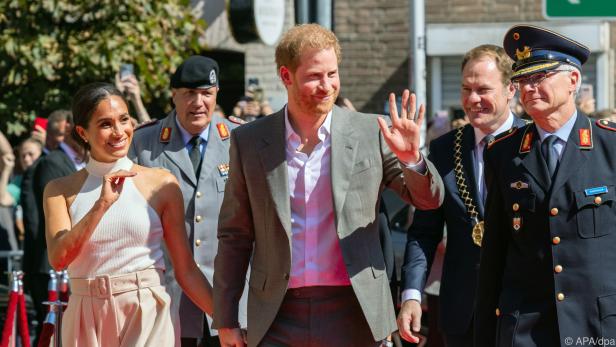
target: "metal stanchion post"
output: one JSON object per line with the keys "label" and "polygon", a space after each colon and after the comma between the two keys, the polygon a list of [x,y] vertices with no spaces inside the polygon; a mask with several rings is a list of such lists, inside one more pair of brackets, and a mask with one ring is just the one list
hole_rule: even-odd
{"label": "metal stanchion post", "polygon": [[[12,331],[11,336],[9,340],[9,344],[7,344],[11,347],[15,347],[16,345],[16,339],[18,315],[15,311],[14,318],[12,324]],[[11,291],[17,293],[19,293],[19,284],[17,271],[12,271],[10,275],[11,287]]]}
{"label": "metal stanchion post", "polygon": [[[53,324],[53,337],[51,346],[56,347],[61,347],[62,343],[61,339],[62,321],[63,311],[67,305],[69,288],[68,283],[68,275],[67,270],[55,272],[50,269],[50,280],[48,288],[50,294],[49,297],[49,301],[44,302],[44,304],[49,305],[49,312],[45,320],[44,324],[48,326]],[[50,334],[47,334],[46,337],[49,338]]]}

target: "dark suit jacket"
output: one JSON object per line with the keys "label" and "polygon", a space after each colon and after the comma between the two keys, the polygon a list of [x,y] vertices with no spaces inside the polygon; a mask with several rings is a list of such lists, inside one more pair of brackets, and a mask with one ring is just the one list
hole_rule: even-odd
{"label": "dark suit jacket", "polygon": [[[454,141],[457,128],[430,142],[429,158],[434,164],[442,178],[445,188],[445,198],[442,206],[434,210],[425,210],[417,209],[414,214],[413,223],[409,229],[405,253],[405,260],[402,269],[402,290],[411,289],[423,291],[437,248],[443,237],[444,225],[447,224],[447,244],[441,281],[439,318],[442,331],[447,334],[465,334],[471,326],[474,310],[474,302],[478,270],[480,248],[474,244],[471,236],[473,224],[457,186],[454,168]],[[463,130],[461,154],[464,173],[467,185],[478,211],[480,221],[484,218],[483,204],[478,196],[475,167],[475,135],[472,125],[467,125]],[[514,127],[523,126],[526,122],[514,116]]]}
{"label": "dark suit jacket", "polygon": [[[43,207],[43,195],[45,187],[51,180],[69,175],[76,171],[74,164],[65,152],[60,149],[56,149],[40,159],[34,168],[32,173],[31,193],[34,198],[37,217],[32,216],[32,211],[25,212],[23,217],[27,216],[32,222],[37,224],[37,233],[31,233],[32,241],[25,239],[25,244],[31,244],[25,248],[24,261],[24,267],[32,273],[47,273],[51,268],[48,261],[45,234],[45,219]],[[23,187],[26,183],[26,178],[24,175]]]}
{"label": "dark suit jacket", "polygon": [[36,252],[34,247],[38,234],[39,215],[37,201],[34,195],[33,184],[34,174],[36,167],[45,154],[40,157],[23,173],[21,186],[20,201],[23,211],[24,233],[24,252],[25,256],[23,260],[23,269],[26,274],[38,272],[38,268],[34,265],[33,256]]}
{"label": "dark suit jacket", "polygon": [[[486,228],[483,243],[479,278],[475,336],[477,346],[539,346],[543,347],[571,345],[566,338],[574,345],[579,337],[616,339],[616,124],[605,121],[592,121],[578,110],[578,115],[563,152],[554,178],[550,180],[547,167],[541,153],[540,139],[534,123],[522,128],[491,146],[486,153],[488,191]],[[524,138],[531,147],[525,149]]]}
{"label": "dark suit jacket", "polygon": [[[218,233],[219,242],[214,275],[214,327],[237,327],[238,302],[242,292],[249,262],[251,266],[248,302],[248,346],[255,346],[262,339],[276,316],[287,289],[291,264],[291,212],[287,176],[284,110],[238,128],[231,133],[229,177],[220,214]],[[343,258],[355,293],[375,340],[381,340],[396,329],[394,312],[378,229],[379,198],[384,186],[388,186],[407,201],[426,208],[437,208],[442,202],[442,183],[438,175],[433,175],[434,167],[426,160],[428,171],[425,176],[403,168],[385,143],[379,130],[375,116],[352,112],[334,106],[331,124],[331,174],[333,202],[336,226]]]}

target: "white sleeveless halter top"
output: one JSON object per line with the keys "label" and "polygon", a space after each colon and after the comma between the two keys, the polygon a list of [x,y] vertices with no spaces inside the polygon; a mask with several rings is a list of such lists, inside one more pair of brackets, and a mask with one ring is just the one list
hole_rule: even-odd
{"label": "white sleeveless halter top", "polygon": [[[132,178],[126,178],[119,198],[105,213],[90,238],[83,246],[79,254],[67,268],[71,278],[89,278],[104,274],[112,275],[129,273],[152,267],[164,269],[163,253],[162,248],[163,231],[161,222],[157,213],[149,204],[135,185]],[[122,169],[130,170],[133,165],[132,161],[125,157],[113,163],[102,163],[90,158],[86,166],[88,177],[69,209],[72,226],[76,224],[88,213],[100,196],[102,185],[102,175]]]}

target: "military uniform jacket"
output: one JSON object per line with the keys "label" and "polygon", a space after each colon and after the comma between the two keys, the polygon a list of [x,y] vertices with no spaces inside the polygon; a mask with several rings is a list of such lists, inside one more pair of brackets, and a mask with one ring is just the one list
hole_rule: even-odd
{"label": "military uniform jacket", "polygon": [[[473,222],[456,183],[456,171],[455,152],[457,128],[430,142],[430,159],[442,177],[445,189],[445,200],[440,208],[432,210],[417,209],[414,214],[413,223],[409,229],[404,262],[402,269],[402,290],[415,289],[422,292],[438,246],[443,237],[445,223],[447,227],[447,243],[440,289],[440,329],[447,334],[464,334],[471,326],[474,315],[474,303],[479,264],[480,248],[471,240]],[[475,149],[475,134],[472,126],[468,125],[463,128],[460,143],[461,160],[459,164],[466,183],[468,193],[477,209],[479,221],[484,219],[484,210],[482,201],[479,197],[477,187]],[[513,127],[523,126],[526,122],[514,116]]]}
{"label": "military uniform jacket", "polygon": [[[178,180],[184,200],[185,216],[185,226],[196,262],[210,283],[213,283],[213,265],[218,243],[217,238],[218,217],[228,173],[230,132],[238,125],[220,117],[213,116],[210,124],[208,140],[201,164],[200,177],[196,178],[189,155],[176,122],[175,110],[165,118],[152,124],[148,124],[136,130],[128,156],[138,164],[149,167],[160,167],[169,170]],[[166,255],[166,270],[167,288],[172,294],[172,312],[176,315],[179,308],[182,337],[203,337],[203,313],[182,291],[175,279],[170,261]],[[246,292],[240,304],[239,320],[242,327],[246,327]],[[211,317],[207,316],[208,327],[211,323]],[[215,330],[210,333],[216,334]]]}
{"label": "military uniform jacket", "polygon": [[578,111],[576,120],[560,159],[555,176],[550,180],[547,167],[541,153],[540,139],[534,124],[512,131],[496,140],[486,153],[486,166],[488,189],[486,228],[483,241],[479,280],[475,337],[477,346],[539,346],[543,347],[574,345],[579,338],[616,338],[616,132],[604,128],[614,126],[604,121],[596,123]]}

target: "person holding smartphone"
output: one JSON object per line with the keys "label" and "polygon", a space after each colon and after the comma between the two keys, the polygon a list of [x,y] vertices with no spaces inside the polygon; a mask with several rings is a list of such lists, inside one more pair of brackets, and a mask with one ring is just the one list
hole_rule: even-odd
{"label": "person holding smartphone", "polygon": [[141,91],[139,81],[134,72],[134,68],[132,64],[122,64],[119,71],[116,75],[115,80],[115,86],[125,97],[133,107],[139,124],[152,120],[143,103],[141,96]]}

